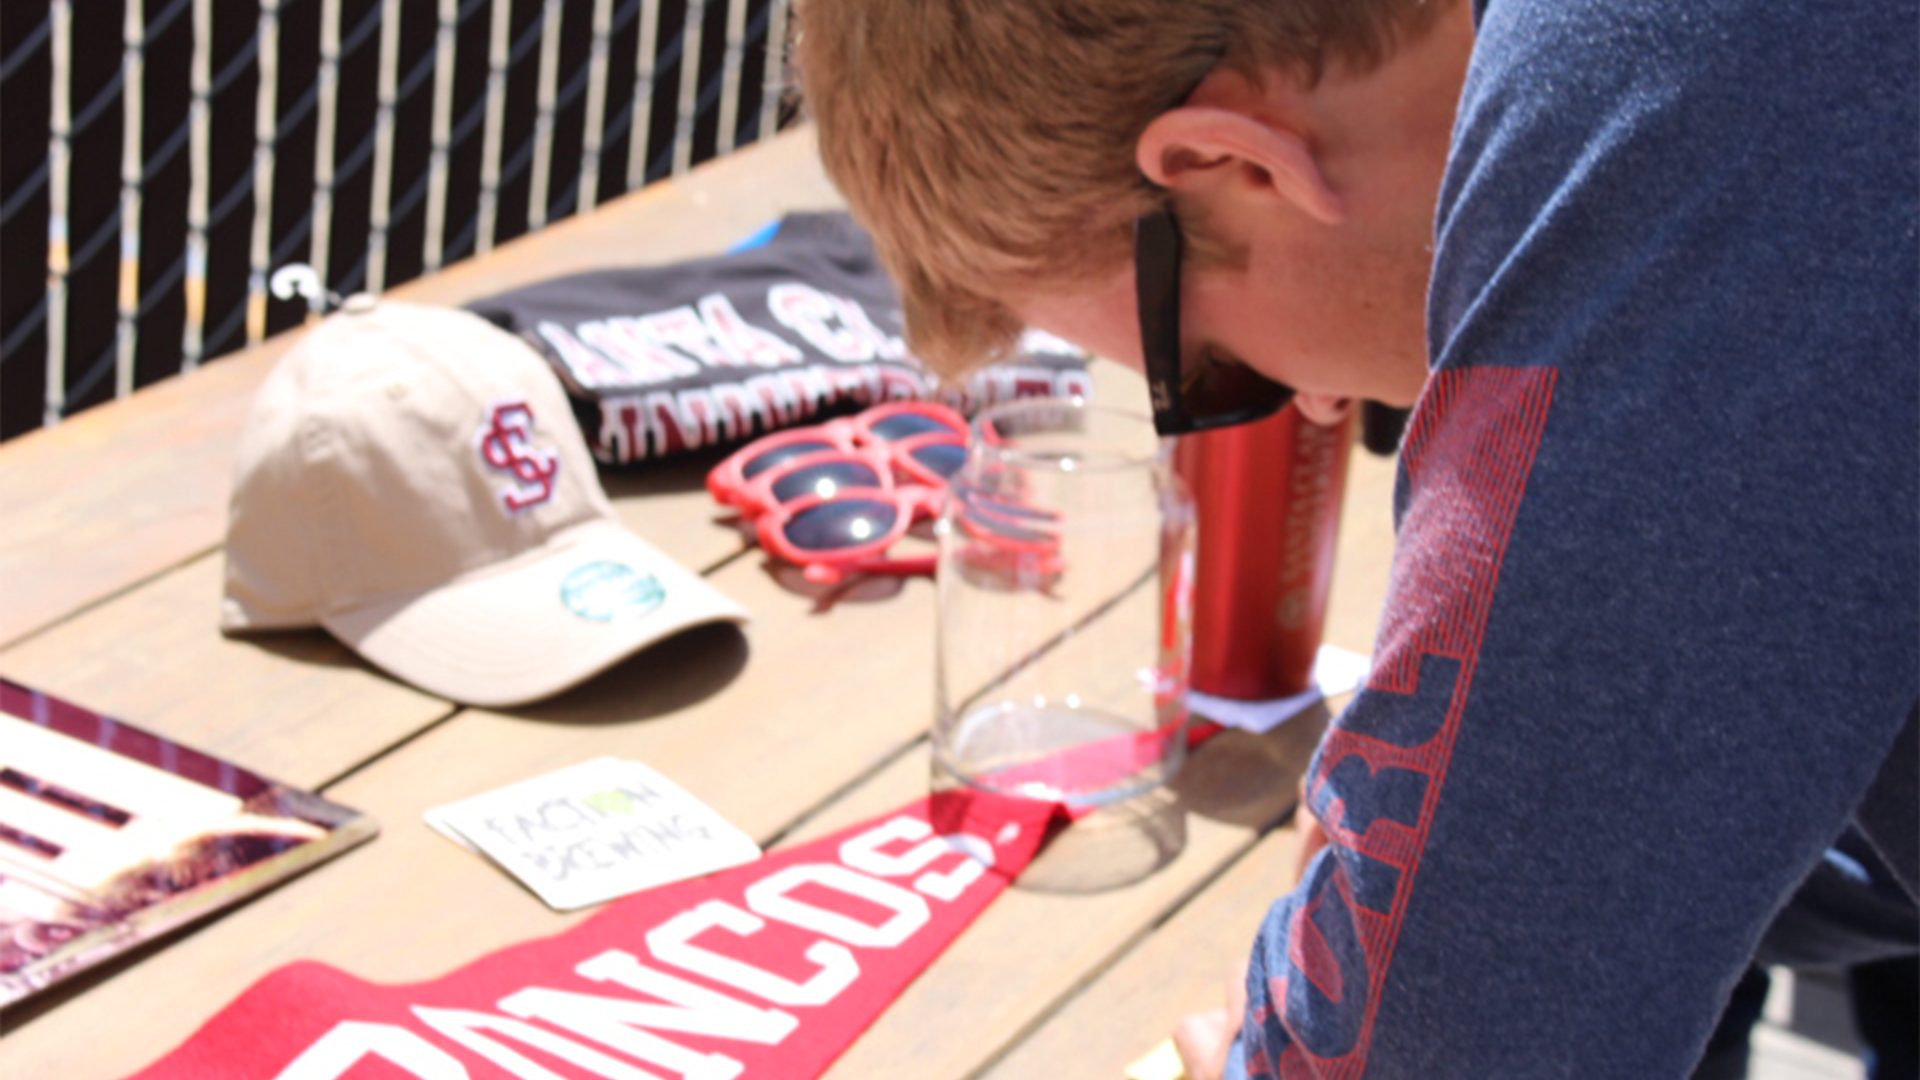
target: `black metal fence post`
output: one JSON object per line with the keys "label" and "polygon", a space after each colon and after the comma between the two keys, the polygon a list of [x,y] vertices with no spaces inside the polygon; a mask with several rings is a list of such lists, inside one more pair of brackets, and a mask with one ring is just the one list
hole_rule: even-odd
{"label": "black metal fence post", "polygon": [[304,320],[308,306],[271,298],[273,271],[298,262],[314,267],[331,294],[388,288],[760,138],[792,118],[783,101],[786,0],[7,0],[0,10],[0,439],[10,438],[244,347]]}

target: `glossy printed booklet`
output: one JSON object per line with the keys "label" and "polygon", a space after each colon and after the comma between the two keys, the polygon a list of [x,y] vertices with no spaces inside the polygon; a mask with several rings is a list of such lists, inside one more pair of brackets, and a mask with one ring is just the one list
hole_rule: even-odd
{"label": "glossy printed booklet", "polygon": [[370,817],[69,702],[0,678],[0,1008],[252,894],[374,835],[377,827]]}

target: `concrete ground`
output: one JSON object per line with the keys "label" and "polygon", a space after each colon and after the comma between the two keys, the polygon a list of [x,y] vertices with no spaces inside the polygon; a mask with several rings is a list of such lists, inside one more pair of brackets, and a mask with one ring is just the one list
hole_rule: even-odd
{"label": "concrete ground", "polygon": [[1844,982],[1776,970],[1761,1025],[1755,1030],[1749,1080],[1864,1080],[1865,1073],[1858,1055],[1859,1041],[1853,1030],[1848,995]]}

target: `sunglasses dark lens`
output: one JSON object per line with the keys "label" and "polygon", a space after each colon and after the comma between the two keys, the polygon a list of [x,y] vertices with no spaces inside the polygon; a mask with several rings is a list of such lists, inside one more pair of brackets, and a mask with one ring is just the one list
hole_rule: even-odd
{"label": "sunglasses dark lens", "polygon": [[1190,374],[1182,391],[1183,411],[1190,420],[1203,427],[1243,422],[1270,415],[1286,405],[1293,398],[1294,391],[1241,363],[1200,358],[1193,362],[1198,369]]}
{"label": "sunglasses dark lens", "polygon": [[856,547],[886,536],[898,520],[899,511],[893,504],[867,499],[849,499],[824,503],[795,515],[785,526],[785,537],[797,548],[809,551],[829,551]]}
{"label": "sunglasses dark lens", "polygon": [[932,417],[920,413],[904,412],[884,418],[873,423],[870,429],[874,434],[889,441],[897,441],[915,435],[931,432],[955,432],[954,428]]}
{"label": "sunglasses dark lens", "polygon": [[809,494],[831,496],[838,488],[858,486],[878,486],[882,478],[872,469],[862,463],[849,461],[832,461],[799,467],[773,484],[771,490],[776,500],[784,503]]}
{"label": "sunglasses dark lens", "polygon": [[772,467],[801,454],[836,448],[831,443],[817,440],[790,442],[769,450],[747,461],[742,467],[742,479],[750,479]]}
{"label": "sunglasses dark lens", "polygon": [[910,457],[944,479],[952,477],[965,463],[967,451],[963,444],[953,443],[931,443],[912,450]]}

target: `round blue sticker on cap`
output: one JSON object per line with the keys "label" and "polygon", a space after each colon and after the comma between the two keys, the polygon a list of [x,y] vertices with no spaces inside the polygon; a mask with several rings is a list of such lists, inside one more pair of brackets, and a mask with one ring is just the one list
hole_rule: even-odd
{"label": "round blue sticker on cap", "polygon": [[625,564],[598,560],[575,569],[561,582],[561,597],[566,607],[577,616],[594,622],[606,622],[642,616],[659,607],[666,597],[665,589],[654,575],[640,573]]}

